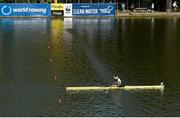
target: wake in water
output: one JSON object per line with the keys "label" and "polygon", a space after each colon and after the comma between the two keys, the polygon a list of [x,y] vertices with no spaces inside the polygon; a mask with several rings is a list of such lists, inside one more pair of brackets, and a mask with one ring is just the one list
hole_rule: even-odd
{"label": "wake in water", "polygon": [[83,37],[79,34],[75,31],[72,31],[77,33],[73,33],[75,34],[75,38],[78,40],[76,40],[80,47],[84,52],[85,54],[88,58],[90,62],[100,78],[104,81],[103,82],[107,83],[108,81],[108,83],[112,83],[112,78],[113,76],[112,72],[111,72],[104,66],[103,62],[100,61],[97,57],[94,51],[82,40],[80,40],[85,38]]}

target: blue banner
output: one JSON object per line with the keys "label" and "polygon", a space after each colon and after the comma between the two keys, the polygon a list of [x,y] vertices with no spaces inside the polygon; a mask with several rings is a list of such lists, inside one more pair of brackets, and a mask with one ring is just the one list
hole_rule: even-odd
{"label": "blue banner", "polygon": [[115,14],[115,4],[113,3],[77,3],[79,4],[74,3],[72,8],[73,8],[72,12],[73,16],[114,16]]}
{"label": "blue banner", "polygon": [[24,3],[20,3],[14,4],[16,3],[11,3],[7,4],[3,3],[1,4],[0,5],[0,16],[8,16],[12,17],[15,16],[26,17],[26,16],[30,17],[37,16],[42,17],[46,17],[51,16],[51,12],[50,5],[48,4],[32,4]]}
{"label": "blue banner", "polygon": [[73,16],[89,16],[90,14],[90,16],[94,15],[95,16],[99,15],[98,8],[98,4],[93,4],[85,3],[82,3],[78,4],[73,4],[72,8],[73,8],[72,12]]}
{"label": "blue banner", "polygon": [[102,16],[115,16],[116,9],[116,5],[112,3],[106,3],[108,4],[103,3],[105,4],[101,3],[103,4],[99,4],[99,15]]}

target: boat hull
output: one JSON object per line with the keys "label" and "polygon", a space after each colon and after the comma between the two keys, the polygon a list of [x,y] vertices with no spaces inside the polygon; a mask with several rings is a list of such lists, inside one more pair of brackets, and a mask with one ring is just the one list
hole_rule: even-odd
{"label": "boat hull", "polygon": [[126,90],[141,89],[164,89],[164,85],[149,85],[147,86],[129,86],[119,87],[115,86],[103,87],[94,86],[82,87],[66,87],[66,91],[70,91],[75,90],[75,91],[86,90],[118,90],[119,89]]}

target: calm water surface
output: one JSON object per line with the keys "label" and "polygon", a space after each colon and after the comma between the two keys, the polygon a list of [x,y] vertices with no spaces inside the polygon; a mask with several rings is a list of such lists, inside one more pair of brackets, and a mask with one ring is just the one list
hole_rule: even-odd
{"label": "calm water surface", "polygon": [[[69,18],[59,19],[33,18],[31,19],[0,19],[0,116],[90,116],[170,116],[180,116],[180,39],[180,18],[122,18],[118,19],[112,18]],[[95,85],[99,86],[104,85],[111,85],[113,75],[120,76],[124,84],[133,85],[139,85],[158,84],[163,81],[165,84],[165,91],[155,90],[142,90],[124,91],[126,90],[101,91],[65,92],[65,86],[91,86]]]}

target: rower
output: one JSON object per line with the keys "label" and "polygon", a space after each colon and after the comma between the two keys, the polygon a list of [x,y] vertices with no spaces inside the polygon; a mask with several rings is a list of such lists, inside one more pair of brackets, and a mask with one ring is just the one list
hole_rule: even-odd
{"label": "rower", "polygon": [[119,87],[121,84],[121,79],[117,76],[113,76],[114,81],[113,85],[115,85]]}
{"label": "rower", "polygon": [[164,83],[162,82],[159,84],[162,86],[164,86]]}

